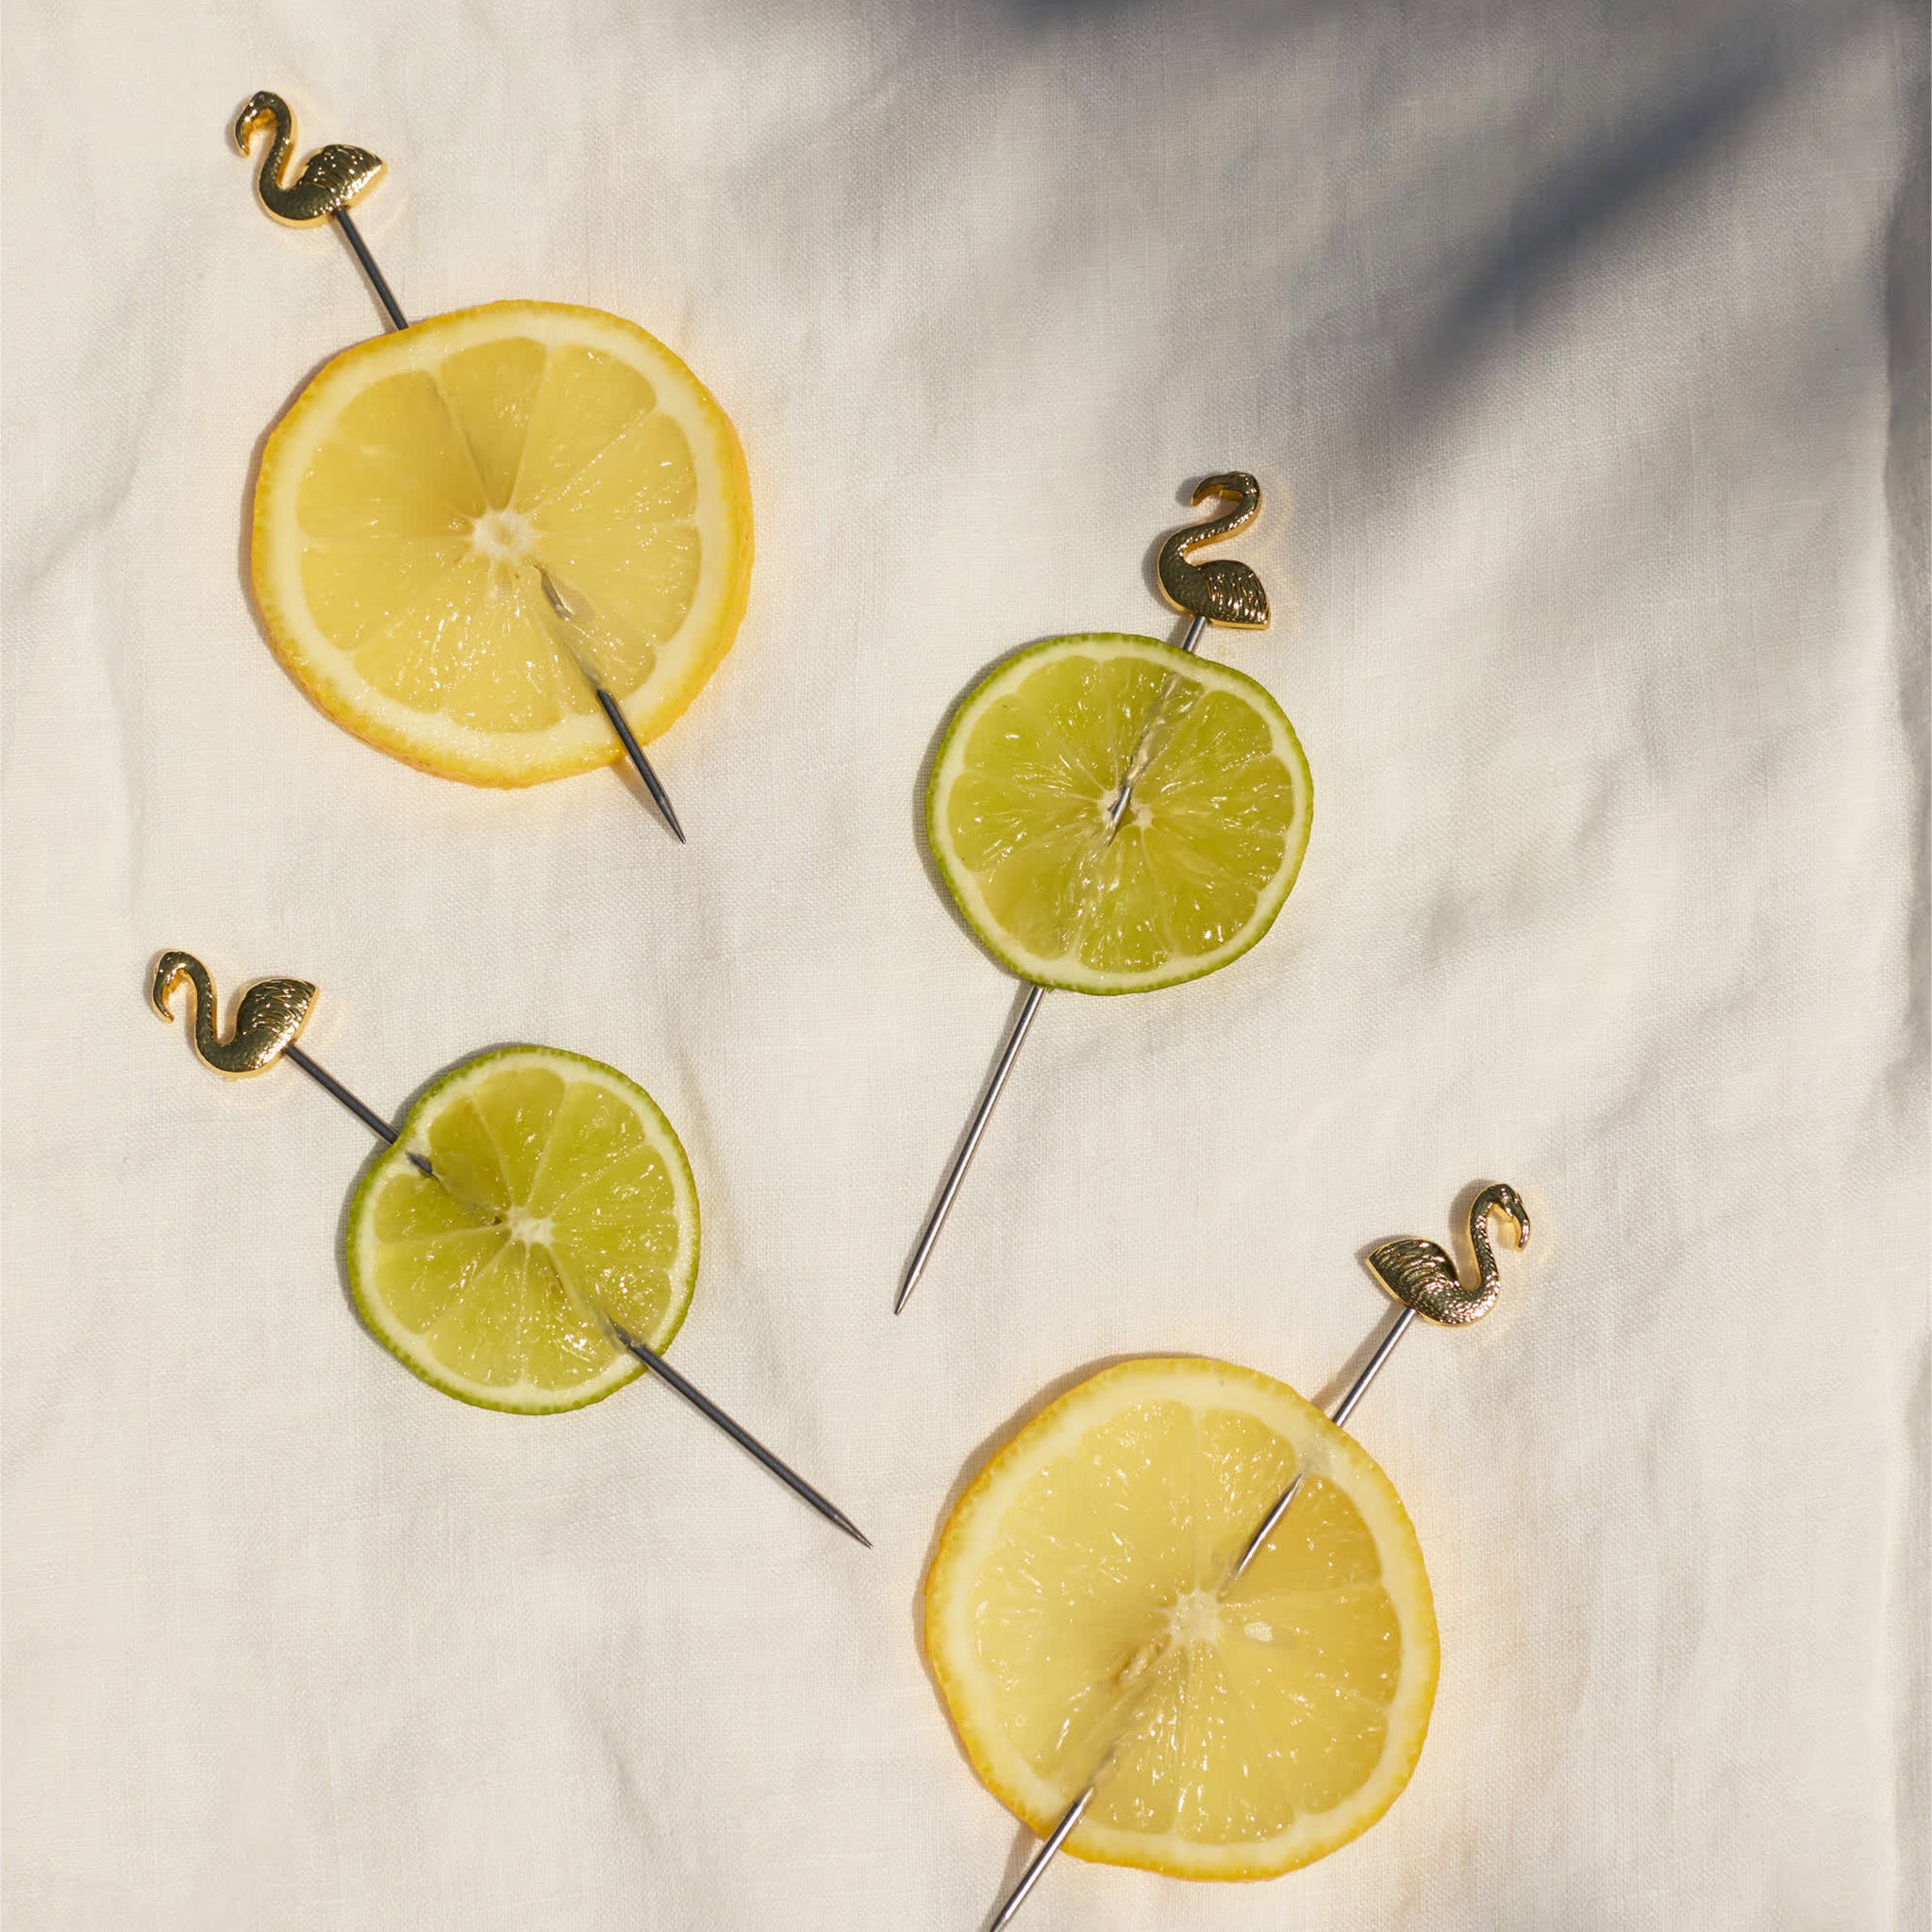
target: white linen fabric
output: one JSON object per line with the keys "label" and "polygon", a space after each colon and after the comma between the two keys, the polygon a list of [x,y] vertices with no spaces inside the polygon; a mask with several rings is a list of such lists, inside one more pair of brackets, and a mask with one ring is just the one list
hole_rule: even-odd
{"label": "white linen fabric", "polygon": [[[1446,1236],[1458,1190],[1485,1177],[1522,1188],[1537,1220],[1495,1317],[1471,1333],[1412,1335],[1355,1420],[1408,1502],[1432,1567],[1444,1669],[1413,1785],[1390,1816],[1311,1869],[1257,1888],[1195,1887],[1064,1860],[1024,1923],[1053,1928],[1919,1927],[1927,1922],[1924,33],[1921,8],[1726,1],[1200,8],[1116,0],[949,4],[7,7],[6,1922],[58,1929],[906,1927],[972,1932],[1024,1849],[1013,1820],[975,1782],[917,1642],[922,1570],[950,1498],[990,1446],[1087,1368],[1127,1353],[1205,1352],[1332,1396],[1383,1318],[1357,1255],[1376,1238]],[[332,233],[289,233],[262,216],[224,126],[254,89],[291,98],[304,145],[350,140],[388,158],[363,231],[411,314],[515,294],[608,308],[659,334],[716,392],[750,454],[759,554],[748,619],[700,702],[656,749],[691,840],[675,848],[616,774],[506,794],[439,781],[374,752],[308,705],[264,643],[244,589],[250,467],[268,424],[375,305]],[[1014,1003],[1013,988],[950,914],[918,829],[934,735],[957,695],[999,654],[1051,632],[1178,634],[1150,591],[1186,485],[1212,470],[1254,469],[1270,508],[1236,553],[1262,573],[1278,616],[1207,648],[1263,679],[1301,732],[1316,780],[1303,879],[1271,937],[1202,983],[1124,1000],[1055,995],[1043,1013],[929,1274],[902,1318],[888,1312],[918,1222]],[[159,947],[201,952],[231,993],[296,972],[320,981],[313,1050],[379,1108],[487,1043],[533,1039],[606,1058],[658,1096],[684,1137],[699,1185],[703,1270],[675,1358],[875,1538],[842,1541],[683,1407],[645,1382],[571,1417],[525,1422],[464,1408],[411,1378],[356,1324],[337,1259],[366,1135],[291,1070],[224,1087],[145,1008]]]}

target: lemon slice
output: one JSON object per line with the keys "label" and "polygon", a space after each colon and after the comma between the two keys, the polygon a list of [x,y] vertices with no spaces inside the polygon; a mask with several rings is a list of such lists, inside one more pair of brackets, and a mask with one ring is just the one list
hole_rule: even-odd
{"label": "lemon slice", "polygon": [[[1311,806],[1310,774],[1294,732],[1275,701],[1253,679],[1146,637],[1086,635],[1051,639],[1005,661],[960,703],[935,760],[927,796],[928,840],[952,894],[981,941],[1017,974],[1043,985],[1102,994],[1153,990],[1208,974],[1241,956],[1268,931],[1292,886],[1307,841]],[[1113,823],[1124,781],[1131,780],[1127,805]]]}
{"label": "lemon slice", "polygon": [[[1083,1857],[1202,1879],[1266,1878],[1334,1851],[1379,1819],[1408,1780],[1424,1739],[1438,1674],[1438,1632],[1421,1550],[1396,1492],[1370,1456],[1288,1387],[1246,1369],[1203,1358],[1129,1360],[1085,1382],[1051,1405],[980,1472],[946,1523],[926,1582],[925,1646],[962,1743],[986,1785],[1042,1838],[1114,1750],[1092,1803],[1065,1847]],[[1235,1583],[1226,1579],[1255,1529],[1299,1470],[1307,1479],[1268,1542]]]}
{"label": "lemon slice", "polygon": [[[639,1374],[643,1364],[612,1341],[598,1312],[660,1352],[678,1329],[693,1293],[698,1257],[698,1205],[684,1149],[662,1112],[638,1084],[602,1063],[555,1049],[513,1045],[466,1060],[426,1091],[410,1110],[394,1145],[374,1159],[353,1196],[345,1242],[350,1288],[368,1326],[408,1367],[439,1389],[476,1405],[523,1413],[548,1413],[593,1403]],[[431,1163],[433,1179],[414,1166],[412,1153]]]}
{"label": "lemon slice", "polygon": [[[749,487],[733,426],[689,368],[643,329],[601,310],[509,301],[432,318],[338,355],[307,387],[266,441],[255,500],[252,572],[258,603],[275,648],[320,706],[347,728],[410,762],[452,777],[499,786],[534,783],[612,762],[622,752],[592,694],[586,669],[617,697],[640,739],[656,737],[689,703],[731,642],[746,603],[752,548]],[[594,645],[571,645],[546,613],[540,568],[590,617]]]}

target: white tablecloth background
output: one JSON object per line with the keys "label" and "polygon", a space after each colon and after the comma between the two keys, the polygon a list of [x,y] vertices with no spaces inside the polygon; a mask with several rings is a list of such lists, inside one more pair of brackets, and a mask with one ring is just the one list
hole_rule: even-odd
{"label": "white tablecloth background", "polygon": [[[1229,1356],[1331,1396],[1381,1311],[1356,1257],[1401,1232],[1445,1237],[1458,1191],[1517,1183],[1538,1221],[1495,1319],[1411,1340],[1358,1413],[1409,1504],[1438,1592],[1445,1652],[1433,1730],[1390,1817],[1342,1854],[1258,1889],[1067,1865],[1041,1890],[1038,1931],[1922,1925],[1927,1909],[1924,37],[1917,8],[1163,8],[1150,2],[165,8],[11,1],[7,15],[6,1898],[8,1925],[55,1928],[928,1928],[973,1932],[1018,1844],[955,1745],[914,1640],[930,1540],[953,1491],[1000,1437],[1086,1368],[1127,1352]],[[658,749],[693,841],[676,849],[611,774],[502,795],[422,776],[351,740],[310,707],[263,642],[242,585],[250,464],[306,373],[378,319],[341,243],[265,220],[223,129],[252,89],[285,90],[305,142],[365,142],[391,162],[364,231],[413,313],[513,293],[607,307],[676,346],[739,424],[759,521],[751,612],[714,680]],[[936,728],[996,656],[1067,628],[1174,632],[1149,591],[1184,484],[1250,467],[1272,508],[1240,551],[1264,572],[1281,616],[1266,635],[1214,640],[1278,693],[1305,737],[1318,813],[1304,878],[1272,937],[1213,980],[1128,1001],[1049,1002],[925,1286],[898,1321],[889,1300],[918,1221],[1012,1004],[1011,987],[949,915],[916,813]],[[466,1051],[533,1038],[606,1058],[659,1097],[685,1137],[705,1211],[705,1262],[677,1361],[826,1487],[877,1541],[845,1544],[659,1389],[544,1423],[445,1402],[357,1325],[335,1258],[365,1135],[292,1073],[225,1087],[143,1004],[148,962],[166,944],[204,953],[225,988],[293,971],[325,989],[310,1041],[384,1108]]]}

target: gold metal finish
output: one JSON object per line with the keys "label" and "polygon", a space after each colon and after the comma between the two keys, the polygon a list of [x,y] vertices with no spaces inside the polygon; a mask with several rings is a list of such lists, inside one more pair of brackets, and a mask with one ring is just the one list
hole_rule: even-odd
{"label": "gold metal finish", "polygon": [[293,183],[282,179],[294,145],[294,115],[284,99],[269,90],[253,93],[233,125],[236,146],[247,156],[256,132],[272,125],[275,133],[257,177],[257,194],[271,216],[290,225],[309,225],[325,221],[349,208],[373,186],[384,171],[385,163],[374,154],[351,145],[328,144],[311,154]]}
{"label": "gold metal finish", "polygon": [[1517,1191],[1504,1183],[1484,1189],[1471,1205],[1467,1233],[1477,1265],[1478,1286],[1471,1290],[1459,1283],[1452,1258],[1439,1244],[1417,1238],[1397,1239],[1377,1246],[1368,1257],[1368,1266],[1396,1298],[1429,1321],[1444,1325],[1467,1325],[1484,1317],[1495,1304],[1499,1290],[1497,1260],[1490,1239],[1490,1216],[1499,1213],[1512,1224],[1514,1247],[1521,1250],[1530,1239],[1530,1220]]}
{"label": "gold metal finish", "polygon": [[1162,591],[1177,608],[1221,625],[1263,629],[1271,620],[1266,591],[1254,571],[1237,560],[1221,558],[1197,567],[1190,558],[1193,549],[1226,539],[1251,523],[1260,510],[1262,499],[1258,481],[1249,473],[1230,472],[1208,477],[1196,489],[1191,500],[1197,505],[1210,498],[1235,502],[1236,508],[1206,523],[1175,531],[1162,543],[1157,573]]}
{"label": "gold metal finish", "polygon": [[151,1003],[163,1019],[175,1018],[170,1000],[176,986],[185,980],[193,991],[192,1041],[197,1055],[209,1068],[233,1078],[266,1071],[299,1036],[319,995],[316,985],[294,978],[269,978],[251,983],[239,997],[233,1036],[225,1041],[217,1038],[217,999],[210,975],[200,960],[183,951],[165,951],[157,962],[150,991]]}

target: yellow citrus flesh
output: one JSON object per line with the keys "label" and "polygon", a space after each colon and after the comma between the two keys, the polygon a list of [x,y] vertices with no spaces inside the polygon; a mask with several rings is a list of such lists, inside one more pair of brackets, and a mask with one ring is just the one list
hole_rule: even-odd
{"label": "yellow citrus flesh", "polygon": [[[599,310],[512,301],[433,318],[352,348],[325,366],[276,426],[264,448],[255,504],[252,567],[257,599],[275,648],[320,706],[348,728],[408,761],[452,777],[497,785],[529,784],[608,763],[622,752],[591,692],[591,675],[614,693],[640,739],[655,737],[685,708],[731,642],[745,606],[752,550],[749,482],[733,426],[687,366],[641,327]],[[539,570],[548,573],[587,625],[563,628],[544,598]]]}
{"label": "yellow citrus flesh", "polygon": [[[694,1290],[698,1250],[698,1206],[689,1165],[670,1124],[640,1086],[601,1063],[552,1049],[517,1045],[465,1061],[417,1101],[393,1145],[372,1162],[353,1199],[345,1246],[352,1291],[370,1328],[409,1367],[440,1390],[482,1406],[532,1414],[582,1407],[634,1378],[642,1364],[612,1341],[605,1319],[660,1351],[679,1327]],[[428,1160],[435,1178],[423,1174],[410,1155]]]}
{"label": "yellow citrus flesh", "polygon": [[[1267,1878],[1334,1851],[1378,1819],[1408,1781],[1425,1735],[1439,1667],[1434,1608],[1418,1542],[1393,1487],[1362,1448],[1285,1385],[1231,1364],[1191,1357],[1127,1361],[1079,1385],[1029,1424],[976,1477],[947,1522],[926,1582],[925,1645],[962,1743],[987,1786],[1041,1837],[1105,1763],[1096,1796],[1065,1847],[1078,1857],[1204,1879]],[[1232,1583],[1231,1569],[1272,1505],[1299,1472],[1307,1480],[1262,1551]]]}
{"label": "yellow citrus flesh", "polygon": [[927,804],[928,839],[951,891],[981,940],[1015,973],[1041,984],[1100,994],[1151,990],[1210,973],[1241,956],[1268,930],[1294,882],[1307,841],[1311,808],[1309,771],[1291,724],[1272,697],[1252,679],[1145,637],[1091,635],[1052,639],[1004,662],[959,706],[934,765]]}

